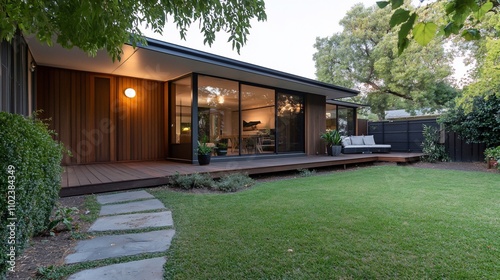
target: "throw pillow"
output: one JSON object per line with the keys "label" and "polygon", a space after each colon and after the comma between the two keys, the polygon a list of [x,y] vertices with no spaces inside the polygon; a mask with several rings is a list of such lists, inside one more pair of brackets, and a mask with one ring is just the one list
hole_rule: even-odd
{"label": "throw pillow", "polygon": [[363,138],[363,136],[350,136],[352,145],[364,145]]}
{"label": "throw pillow", "polygon": [[342,140],[342,146],[345,147],[351,145],[351,141],[349,137],[344,137]]}
{"label": "throw pillow", "polygon": [[370,136],[364,136],[363,139],[365,145],[375,145],[374,136],[372,135],[368,135]]}

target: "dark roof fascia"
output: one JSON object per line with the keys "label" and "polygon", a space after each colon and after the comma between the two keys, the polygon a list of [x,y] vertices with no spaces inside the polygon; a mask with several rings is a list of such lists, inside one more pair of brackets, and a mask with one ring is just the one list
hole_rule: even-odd
{"label": "dark roof fascia", "polygon": [[264,67],[253,64],[240,61],[185,47],[162,41],[150,38],[145,38],[148,45],[138,45],[138,47],[149,50],[156,51],[162,53],[181,57],[202,62],[230,68],[237,70],[249,72],[256,74],[290,81],[333,90],[342,91],[353,95],[354,96],[359,94],[359,91],[326,83],[311,79]]}
{"label": "dark roof fascia", "polygon": [[364,107],[369,107],[369,105],[364,104],[360,104],[351,102],[336,100],[331,100],[333,99],[325,101],[327,104],[338,105],[342,106],[355,108]]}

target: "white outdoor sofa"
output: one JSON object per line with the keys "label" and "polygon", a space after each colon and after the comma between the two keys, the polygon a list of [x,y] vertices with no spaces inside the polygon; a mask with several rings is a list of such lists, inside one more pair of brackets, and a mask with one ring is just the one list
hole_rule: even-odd
{"label": "white outdoor sofa", "polygon": [[357,136],[343,137],[342,142],[342,153],[346,154],[361,153],[389,153],[391,150],[391,145],[381,144],[377,144],[375,143],[373,135],[369,135],[365,136]]}

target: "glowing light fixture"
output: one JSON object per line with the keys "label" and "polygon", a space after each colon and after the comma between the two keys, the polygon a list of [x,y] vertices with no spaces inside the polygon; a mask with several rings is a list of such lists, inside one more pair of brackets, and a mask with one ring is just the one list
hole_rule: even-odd
{"label": "glowing light fixture", "polygon": [[136,91],[132,88],[127,88],[127,90],[126,88],[124,92],[125,96],[127,96],[129,98],[134,98],[136,95]]}
{"label": "glowing light fixture", "polygon": [[219,104],[223,104],[225,100],[224,101],[224,96],[219,96],[218,99]]}

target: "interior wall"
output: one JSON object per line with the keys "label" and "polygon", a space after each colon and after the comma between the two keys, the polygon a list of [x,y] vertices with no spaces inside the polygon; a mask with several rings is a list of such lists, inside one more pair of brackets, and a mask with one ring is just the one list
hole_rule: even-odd
{"label": "interior wall", "polygon": [[[58,140],[62,141],[66,148],[71,151],[72,157],[66,155],[63,160],[63,164],[83,164],[87,163],[161,159],[165,158],[165,122],[166,106],[164,86],[162,82],[84,72],[57,68],[44,67],[40,66],[37,70],[37,109],[43,110],[41,118],[50,118],[50,128],[56,131]],[[137,94],[135,98],[128,98],[123,93],[128,86],[134,88]],[[101,81],[109,79],[109,94],[105,94],[106,85],[96,86],[96,81]]]}
{"label": "interior wall", "polygon": [[[249,130],[244,130],[242,134],[255,134],[258,130],[265,129],[275,129],[275,106],[270,106],[268,107],[259,108],[253,109],[243,110],[241,113],[242,120],[241,121],[243,124],[243,121],[249,122],[254,121],[260,121],[261,123],[257,125],[255,131]],[[236,128],[236,133],[239,128],[238,123],[238,112],[233,112],[233,122],[232,126]]]}

